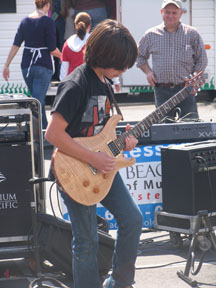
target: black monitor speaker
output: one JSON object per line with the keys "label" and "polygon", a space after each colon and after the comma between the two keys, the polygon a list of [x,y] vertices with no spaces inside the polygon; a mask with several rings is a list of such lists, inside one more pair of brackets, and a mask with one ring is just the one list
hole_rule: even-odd
{"label": "black monitor speaker", "polygon": [[163,210],[170,213],[174,213],[186,215],[196,215],[199,210],[207,210],[210,212],[216,212],[216,141],[205,141],[203,142],[191,143],[189,144],[175,145],[161,149],[162,179]]}
{"label": "black monitor speaker", "polygon": [[[46,214],[39,213],[37,214],[38,224],[38,230],[39,248],[41,261],[48,260],[54,267],[57,271],[61,271],[67,274],[71,277],[72,269],[72,259],[71,242],[73,237],[71,228],[71,224],[69,222],[54,216]],[[97,228],[99,244],[98,251],[98,258],[99,274],[102,276],[107,274],[111,268],[115,239],[109,235],[105,226],[105,230],[102,222],[106,223],[106,219],[101,222],[102,217],[101,219],[98,215],[98,224],[98,230]]]}

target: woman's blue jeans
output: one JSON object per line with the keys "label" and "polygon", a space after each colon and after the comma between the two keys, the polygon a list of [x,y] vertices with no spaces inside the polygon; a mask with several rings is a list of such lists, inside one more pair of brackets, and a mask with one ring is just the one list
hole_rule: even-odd
{"label": "woman's blue jeans", "polygon": [[28,77],[26,77],[28,70],[29,69],[22,69],[22,74],[27,86],[30,91],[32,96],[40,101],[42,110],[42,128],[46,130],[47,124],[47,119],[45,109],[45,102],[46,94],[50,84],[53,72],[53,71],[44,67],[40,66],[31,66]]}
{"label": "woman's blue jeans", "polygon": [[[113,288],[123,287],[134,283],[135,269],[135,264],[143,220],[142,215],[138,207],[132,198],[119,173],[117,173],[109,193],[101,202],[114,216],[117,221],[118,229],[113,260],[113,268],[112,277],[114,280],[114,284]],[[98,245],[96,205],[90,206],[84,206],[75,202],[63,192],[61,192],[62,196],[67,207],[72,227],[73,239],[72,243],[73,263],[72,267],[73,271],[74,288],[101,288],[102,284],[99,278],[97,257]]]}

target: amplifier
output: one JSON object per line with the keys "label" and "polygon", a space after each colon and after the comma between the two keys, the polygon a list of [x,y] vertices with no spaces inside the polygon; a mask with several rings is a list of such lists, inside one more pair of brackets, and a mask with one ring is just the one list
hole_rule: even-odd
{"label": "amplifier", "polygon": [[30,124],[32,114],[30,109],[26,109],[23,108],[19,109],[1,109],[0,114],[0,143],[12,143],[16,142],[17,143],[30,141],[30,135],[29,122]]}
{"label": "amplifier", "polygon": [[[152,125],[149,129],[145,131],[139,139],[139,144],[160,143],[171,143],[171,142],[175,143],[184,141],[189,142],[200,141],[212,139],[216,139],[216,123],[212,122],[187,122],[179,123],[175,123],[157,124]],[[117,136],[121,135],[125,130],[126,124],[129,123],[132,129],[137,122],[134,121],[130,122],[119,122],[116,128],[116,132]]]}
{"label": "amplifier", "polygon": [[10,144],[6,143],[0,145],[0,216],[1,220],[0,243],[4,243],[22,241],[27,241],[31,232],[32,227],[31,208],[30,201],[31,203],[32,188],[28,181],[33,177],[32,157],[30,145],[20,144]]}
{"label": "amplifier", "polygon": [[173,145],[169,147],[163,147],[161,150],[162,176],[162,186],[163,210],[167,212],[188,215],[196,215],[199,210],[207,210],[210,212],[216,211],[216,143],[215,139],[210,141],[207,141],[192,143],[177,145]]}
{"label": "amplifier", "polygon": [[5,131],[0,131],[0,143],[11,143],[15,142],[18,143],[23,142],[27,142],[28,138],[28,135],[26,131],[12,130],[3,130]]}
{"label": "amplifier", "polygon": [[8,109],[6,110],[2,109],[1,112],[0,119],[0,123],[20,123],[26,121],[30,121],[30,116],[29,109]]}
{"label": "amplifier", "polygon": [[30,121],[30,115],[28,114],[19,114],[15,115],[0,115],[0,123],[19,123],[25,121]]}

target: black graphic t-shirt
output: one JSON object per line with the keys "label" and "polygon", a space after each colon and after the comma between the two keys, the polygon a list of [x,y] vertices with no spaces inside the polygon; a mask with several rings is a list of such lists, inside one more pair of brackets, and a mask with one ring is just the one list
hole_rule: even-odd
{"label": "black graphic t-shirt", "polygon": [[64,81],[60,83],[54,105],[51,113],[56,112],[60,113],[68,123],[66,130],[72,137],[86,137],[98,134],[103,128],[110,116],[110,97],[108,88],[106,84],[100,81],[95,72],[85,64],[83,64],[76,69],[70,74],[67,77]]}

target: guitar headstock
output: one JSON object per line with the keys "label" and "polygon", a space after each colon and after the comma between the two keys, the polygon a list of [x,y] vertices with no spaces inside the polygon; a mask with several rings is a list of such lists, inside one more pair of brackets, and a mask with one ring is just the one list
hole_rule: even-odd
{"label": "guitar headstock", "polygon": [[205,80],[202,75],[203,73],[201,70],[199,73],[195,72],[187,78],[186,78],[185,82],[186,81],[185,87],[190,87],[192,88],[190,92],[191,93],[195,95],[196,95],[198,91],[199,91],[201,86],[205,83]]}

